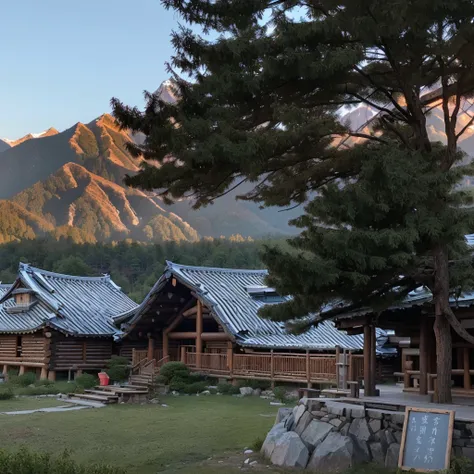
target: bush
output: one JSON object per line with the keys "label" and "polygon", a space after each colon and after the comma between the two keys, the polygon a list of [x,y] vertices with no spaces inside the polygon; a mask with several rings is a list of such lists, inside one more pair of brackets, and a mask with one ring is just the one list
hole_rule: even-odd
{"label": "bush", "polygon": [[252,379],[248,379],[248,380],[244,379],[244,380],[239,381],[238,387],[249,387],[255,390],[255,389],[268,390],[271,386],[271,382],[269,381]]}
{"label": "bush", "polygon": [[47,387],[52,386],[56,383],[52,381],[47,379],[42,379],[44,380],[39,380],[37,383],[38,386],[42,386]]}
{"label": "bush", "polygon": [[273,391],[275,398],[276,399],[283,403],[286,403],[288,399],[287,396],[287,392],[286,388],[282,387],[275,387],[273,390]]}
{"label": "bush", "polygon": [[254,440],[255,441],[251,444],[250,449],[251,449],[256,453],[260,452],[262,448],[264,441],[264,439],[259,437]]}
{"label": "bush", "polygon": [[113,355],[107,364],[107,367],[120,366],[127,366],[129,365],[129,361],[126,357]]}
{"label": "bush", "polygon": [[231,384],[231,383],[224,382],[218,384],[217,387],[218,392],[222,393],[223,394],[230,395],[239,394],[240,392],[239,388],[238,387]]}
{"label": "bush", "polygon": [[159,375],[155,377],[154,382],[157,385],[165,385],[167,384],[167,380],[166,377],[162,376],[163,375]]}
{"label": "bush", "polygon": [[[12,390],[10,389],[6,389],[8,390],[1,390],[0,393],[0,400],[10,400],[14,398],[14,394]],[[2,471],[0,471],[0,472],[4,472]]]}
{"label": "bush", "polygon": [[200,382],[196,382],[189,384],[185,385],[183,392],[190,395],[200,393],[206,390],[207,390],[207,382],[201,381]]}
{"label": "bush", "polygon": [[188,378],[174,377],[169,383],[169,387],[171,391],[183,392],[186,388],[190,384]]}
{"label": "bush", "polygon": [[184,363],[180,362],[170,362],[163,365],[160,370],[160,375],[163,376],[166,381],[166,383],[171,385],[171,381],[175,378],[185,379],[190,376],[190,371],[188,367]]}
{"label": "bush", "polygon": [[0,450],[0,472],[11,474],[126,474],[122,469],[106,465],[93,465],[89,466],[81,465],[72,460],[68,452],[64,452],[61,456],[55,457],[46,453],[35,453],[27,449],[22,449],[15,452],[11,452],[4,450]]}
{"label": "bush", "polygon": [[97,385],[98,385],[98,379],[96,376],[89,374],[85,374],[78,376],[75,378],[75,382],[78,386],[86,389],[91,388],[92,388]]}
{"label": "bush", "polygon": [[112,382],[122,382],[128,379],[129,374],[130,370],[129,366],[129,362],[127,358],[119,356],[112,356],[112,358],[108,361],[107,366],[107,374]]}
{"label": "bush", "polygon": [[27,372],[17,377],[15,383],[23,387],[28,387],[29,385],[33,385],[35,384],[37,380],[36,378],[36,374],[35,374],[31,372]]}

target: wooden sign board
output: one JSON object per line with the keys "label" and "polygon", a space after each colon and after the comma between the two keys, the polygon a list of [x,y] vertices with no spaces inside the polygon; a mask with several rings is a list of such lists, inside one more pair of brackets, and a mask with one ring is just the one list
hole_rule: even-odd
{"label": "wooden sign board", "polygon": [[449,468],[450,464],[454,419],[455,411],[407,407],[406,410],[398,466],[403,470],[412,470],[420,472],[441,471]]}

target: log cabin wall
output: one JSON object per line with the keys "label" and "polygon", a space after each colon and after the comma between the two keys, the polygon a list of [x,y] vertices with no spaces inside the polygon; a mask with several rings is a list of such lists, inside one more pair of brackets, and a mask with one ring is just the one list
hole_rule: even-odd
{"label": "log cabin wall", "polygon": [[55,371],[74,370],[100,370],[105,368],[107,363],[111,359],[113,352],[113,342],[111,338],[84,338],[66,337],[65,335],[55,334],[53,338],[52,349],[52,355],[50,364],[50,368]]}
{"label": "log cabin wall", "polygon": [[14,362],[18,363],[22,362],[26,363],[30,362],[35,363],[45,363],[49,358],[49,346],[47,338],[41,333],[32,334],[14,335],[15,334],[0,335],[0,364],[4,362]]}

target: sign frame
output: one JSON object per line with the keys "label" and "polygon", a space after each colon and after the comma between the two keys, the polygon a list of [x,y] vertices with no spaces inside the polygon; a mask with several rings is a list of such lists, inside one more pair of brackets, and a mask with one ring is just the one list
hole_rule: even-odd
{"label": "sign frame", "polygon": [[410,412],[429,413],[433,413],[445,415],[449,415],[449,427],[447,441],[445,460],[445,464],[444,468],[445,470],[449,469],[450,465],[454,425],[455,415],[455,411],[451,410],[435,409],[430,408],[410,407],[407,406],[405,410],[405,416],[402,434],[398,464],[398,468],[404,471],[425,472],[427,473],[432,472],[439,471],[439,469],[435,470],[429,469],[418,469],[403,465],[408,425]]}

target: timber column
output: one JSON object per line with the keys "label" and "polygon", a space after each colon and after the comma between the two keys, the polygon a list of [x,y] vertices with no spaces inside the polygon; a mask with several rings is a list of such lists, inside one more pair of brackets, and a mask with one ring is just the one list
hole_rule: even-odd
{"label": "timber column", "polygon": [[367,323],[364,327],[364,396],[376,396],[375,383],[376,355],[376,341],[375,326]]}
{"label": "timber column", "polygon": [[196,368],[201,368],[202,364],[202,343],[203,321],[203,314],[202,303],[198,298],[197,303],[196,328]]}
{"label": "timber column", "polygon": [[428,392],[428,377],[427,375],[429,371],[428,369],[429,363],[428,353],[429,337],[429,327],[428,316],[426,313],[422,313],[421,316],[420,327],[419,366],[420,372],[420,376],[419,393],[425,396]]}
{"label": "timber column", "polygon": [[150,361],[153,359],[154,359],[154,340],[151,334],[149,334],[148,337],[148,343],[147,356],[147,360]]}

